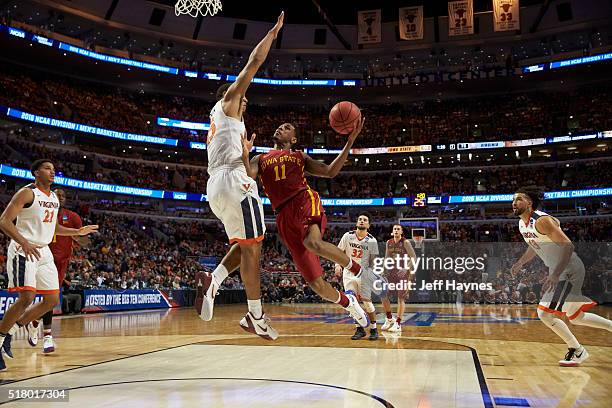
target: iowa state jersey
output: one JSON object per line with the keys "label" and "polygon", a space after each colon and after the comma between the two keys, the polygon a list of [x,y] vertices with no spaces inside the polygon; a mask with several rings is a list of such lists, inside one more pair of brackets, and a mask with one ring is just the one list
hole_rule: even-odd
{"label": "iowa state jersey", "polygon": [[269,152],[261,155],[258,162],[259,174],[265,193],[270,200],[272,207],[276,210],[289,200],[299,193],[310,189],[305,177],[304,168],[304,160],[302,151],[280,150],[272,150]]}
{"label": "iowa state jersey", "polygon": [[[72,254],[73,245],[74,241],[72,236],[61,236],[55,235],[53,241],[48,245],[55,259],[69,259]],[[82,227],[82,221],[79,215],[74,212],[64,208],[59,209],[57,222],[64,227],[78,229]]]}
{"label": "iowa state jersey", "polygon": [[354,262],[358,262],[363,267],[373,267],[374,260],[379,253],[377,240],[369,233],[361,239],[357,236],[356,231],[349,231],[343,235],[338,245],[338,247],[346,253]]}
{"label": "iowa state jersey", "polygon": [[208,172],[210,176],[217,170],[222,167],[231,168],[241,168],[246,172],[242,159],[242,147],[241,134],[245,132],[245,126],[243,122],[232,117],[226,115],[222,107],[222,100],[219,100],[212,109],[210,115],[211,123],[207,138]]}
{"label": "iowa state jersey", "polygon": [[[563,252],[562,246],[553,242],[548,236],[539,232],[535,226],[537,220],[542,217],[547,216],[551,216],[560,227],[560,223],[557,219],[542,211],[535,211],[531,214],[527,226],[521,218],[519,221],[519,230],[524,240],[536,253],[549,268],[554,269],[557,264],[558,263]],[[572,257],[576,256],[575,252]]]}
{"label": "iowa state jersey", "polygon": [[16,227],[20,234],[29,242],[37,245],[46,246],[52,241],[55,233],[59,207],[59,200],[53,191],[48,195],[33,184],[31,184],[23,188],[28,188],[32,190],[34,194],[33,200],[30,206],[23,208],[19,213],[16,220]]}

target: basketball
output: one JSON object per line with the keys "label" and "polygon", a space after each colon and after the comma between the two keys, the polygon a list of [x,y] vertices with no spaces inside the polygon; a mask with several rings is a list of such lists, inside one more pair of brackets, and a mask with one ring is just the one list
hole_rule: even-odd
{"label": "basketball", "polygon": [[354,103],[347,101],[343,101],[336,104],[331,110],[329,116],[330,125],[337,133],[344,134],[352,133],[354,124],[357,120],[361,120],[361,111]]}

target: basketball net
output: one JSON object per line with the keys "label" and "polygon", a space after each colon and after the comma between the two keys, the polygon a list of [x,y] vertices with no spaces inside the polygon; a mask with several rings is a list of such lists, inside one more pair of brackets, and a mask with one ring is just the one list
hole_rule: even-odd
{"label": "basketball net", "polygon": [[422,236],[413,236],[413,239],[415,244],[415,248],[420,249],[422,249],[424,240],[424,237]]}
{"label": "basketball net", "polygon": [[213,16],[222,10],[222,5],[221,0],[178,0],[175,6],[175,13],[178,17],[183,14],[187,14],[195,18],[200,14],[203,16],[207,16],[208,15]]}

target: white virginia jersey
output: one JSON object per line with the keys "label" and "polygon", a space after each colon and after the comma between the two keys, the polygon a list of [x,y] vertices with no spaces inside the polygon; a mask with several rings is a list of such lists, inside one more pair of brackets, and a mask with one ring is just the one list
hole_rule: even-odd
{"label": "white virginia jersey", "polygon": [[245,130],[244,122],[228,116],[224,112],[222,106],[222,100],[219,100],[212,109],[210,115],[211,122],[207,138],[208,172],[211,175],[220,168],[241,168],[245,170],[242,160],[242,146],[241,135]]}
{"label": "white virginia jersey", "polygon": [[16,227],[19,233],[29,242],[38,245],[45,246],[52,242],[55,233],[59,208],[60,205],[57,197],[53,191],[48,195],[36,187],[34,183],[23,188],[33,189],[34,197],[32,204],[28,207],[24,207],[19,213],[16,220]]}
{"label": "white virginia jersey", "polygon": [[368,233],[364,238],[360,239],[356,236],[356,231],[349,231],[343,235],[338,245],[338,247],[350,257],[354,262],[358,262],[363,267],[373,267],[374,258],[379,255],[378,244],[376,239],[372,235]]}
{"label": "white virginia jersey", "polygon": [[540,217],[549,216],[560,225],[559,221],[555,218],[544,212],[540,211],[534,211],[529,218],[529,224],[526,226],[522,219],[519,220],[519,230],[525,241],[536,253],[542,260],[546,266],[552,269],[556,266],[563,252],[562,246],[553,242],[548,236],[537,231],[535,226],[536,222]]}

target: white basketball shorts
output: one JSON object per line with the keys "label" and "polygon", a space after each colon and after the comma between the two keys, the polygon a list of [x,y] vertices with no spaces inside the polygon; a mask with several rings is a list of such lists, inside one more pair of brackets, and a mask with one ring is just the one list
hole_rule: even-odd
{"label": "white basketball shorts", "polygon": [[247,244],[262,241],[265,233],[265,227],[263,205],[258,193],[257,183],[241,169],[220,169],[209,178],[207,185],[207,195],[211,209],[223,224],[230,243],[242,243]]}
{"label": "white basketball shorts", "polygon": [[538,309],[561,316],[565,315],[570,320],[579,316],[581,311],[585,311],[597,305],[597,303],[587,297],[583,296],[581,290],[583,285],[585,274],[585,266],[579,257],[574,254],[566,268],[561,275],[559,281],[555,287],[544,294],[538,305]]}
{"label": "white basketball shorts", "polygon": [[59,289],[58,272],[54,263],[53,255],[47,245],[39,249],[41,257],[39,260],[31,261],[26,258],[21,248],[16,242],[11,240],[8,249],[7,259],[8,287],[9,292],[34,291],[41,294],[59,293]]}

